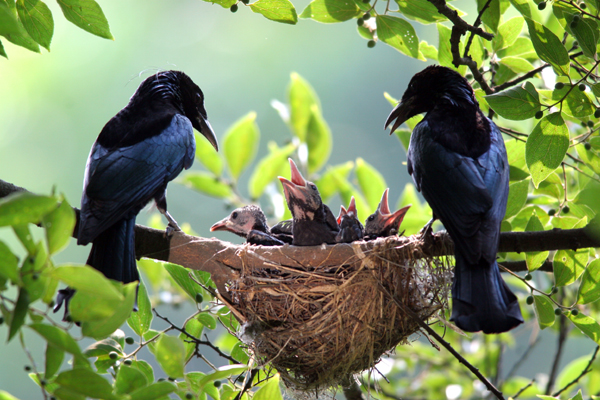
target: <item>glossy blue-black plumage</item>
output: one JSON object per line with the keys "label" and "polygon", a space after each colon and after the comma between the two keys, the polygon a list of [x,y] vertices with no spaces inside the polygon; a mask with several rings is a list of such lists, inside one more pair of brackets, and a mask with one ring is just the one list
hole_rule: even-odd
{"label": "glossy blue-black plumage", "polygon": [[166,190],[168,182],[174,179],[182,170],[190,167],[194,161],[195,148],[194,127],[198,130],[217,148],[216,139],[208,123],[201,90],[184,73],[176,71],[165,71],[147,78],[132,97],[128,105],[107,123],[92,147],[85,172],[78,237],[78,245],[93,244],[87,263],[102,272],[106,277],[126,283],[139,280],[135,259],[134,233],[135,219],[140,210],[150,201],[155,200],[160,211],[166,215],[172,228],[178,228],[166,210]]}
{"label": "glossy blue-black plumage", "polygon": [[395,120],[394,129],[407,119],[419,113],[426,112],[424,119],[413,130],[408,151],[408,170],[416,185],[430,205],[435,216],[441,220],[455,244],[456,266],[452,289],[453,307],[451,319],[461,329],[472,332],[497,333],[508,331],[523,322],[517,299],[501,278],[496,260],[501,223],[505,213],[508,193],[509,168],[506,151],[500,131],[494,123],[482,114],[469,83],[457,73],[447,68],[435,66],[425,69],[413,78],[399,105],[391,113],[386,125]]}

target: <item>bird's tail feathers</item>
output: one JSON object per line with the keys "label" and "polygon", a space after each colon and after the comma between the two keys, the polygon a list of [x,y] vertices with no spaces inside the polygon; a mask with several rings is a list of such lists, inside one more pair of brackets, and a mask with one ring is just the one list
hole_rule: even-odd
{"label": "bird's tail feathers", "polygon": [[451,319],[462,331],[474,332],[481,331],[485,333],[502,333],[512,329],[523,322],[522,316],[517,298],[502,279],[496,260],[491,265],[484,262],[478,265],[469,265],[457,251],[456,260],[455,275],[452,288],[453,305]]}
{"label": "bird's tail feathers", "polygon": [[103,232],[94,239],[91,251],[87,261],[87,264],[102,272],[107,278],[127,283],[135,281],[139,281],[139,275],[136,264],[135,253],[135,239],[134,235],[135,217],[127,219],[122,219],[108,229]]}

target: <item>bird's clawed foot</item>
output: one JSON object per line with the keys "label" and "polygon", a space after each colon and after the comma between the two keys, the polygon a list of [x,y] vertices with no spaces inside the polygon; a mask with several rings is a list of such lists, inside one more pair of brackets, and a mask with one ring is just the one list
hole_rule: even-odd
{"label": "bird's clawed foot", "polygon": [[168,222],[168,224],[165,231],[165,237],[169,238],[170,237],[172,236],[175,231],[181,231],[181,229],[177,223],[171,215],[165,210],[163,214],[167,218]]}

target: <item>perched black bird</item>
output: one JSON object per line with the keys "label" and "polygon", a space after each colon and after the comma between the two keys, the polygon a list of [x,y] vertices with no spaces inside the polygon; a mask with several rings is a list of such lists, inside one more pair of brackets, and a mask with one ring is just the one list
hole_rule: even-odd
{"label": "perched black bird", "polygon": [[336,236],[336,243],[350,243],[358,240],[362,240],[364,235],[364,228],[357,216],[357,211],[354,197],[352,195],[348,208],[346,209],[342,206],[337,221],[340,230]]}
{"label": "perched black bird", "polygon": [[210,229],[211,232],[219,230],[225,230],[247,239],[248,243],[258,245],[271,246],[282,245],[285,243],[292,243],[292,234],[272,233],[267,224],[266,218],[260,207],[253,205],[248,205],[243,207],[233,210],[229,216],[214,224]]}
{"label": "perched black bird", "polygon": [[[136,267],[134,229],[136,216],[147,203],[154,199],[159,210],[169,221],[167,233],[180,228],[167,211],[166,190],[168,182],[172,180],[185,168],[189,168],[194,161],[195,149],[194,128],[204,135],[217,150],[217,140],[207,118],[202,91],[185,73],[176,71],[167,71],[158,73],[144,80],[126,106],[105,125],[91,149],[85,171],[78,237],[78,245],[93,243],[87,263],[103,273],[107,278],[127,283],[140,279]],[[68,294],[60,293],[58,299],[57,309]]]}
{"label": "perched black bird", "polygon": [[406,206],[393,213],[392,214],[389,208],[388,197],[389,187],[384,192],[381,200],[376,211],[367,218],[365,222],[365,237],[372,239],[379,237],[386,237],[398,234],[400,226],[404,218],[404,217],[411,205]]}
{"label": "perched black bird", "polygon": [[452,292],[453,304],[451,319],[461,329],[472,332],[497,333],[508,331],[523,322],[517,298],[503,281],[496,260],[501,222],[505,214],[508,194],[509,166],[502,136],[497,126],[482,113],[469,83],[459,74],[451,69],[439,66],[430,66],[413,77],[399,104],[393,109],[386,122],[386,127],[393,122],[392,132],[406,120],[420,113],[427,113],[413,131],[408,151],[408,172],[431,207],[435,216],[441,220],[454,242],[456,263]]}
{"label": "perched black bird", "polygon": [[291,170],[291,181],[283,177],[278,177],[282,183],[287,203],[293,217],[293,223],[292,227],[293,237],[293,245],[306,246],[319,245],[323,243],[336,244],[336,237],[339,230],[336,220],[329,207],[323,204],[317,188],[315,184],[304,179],[293,161],[289,159]]}

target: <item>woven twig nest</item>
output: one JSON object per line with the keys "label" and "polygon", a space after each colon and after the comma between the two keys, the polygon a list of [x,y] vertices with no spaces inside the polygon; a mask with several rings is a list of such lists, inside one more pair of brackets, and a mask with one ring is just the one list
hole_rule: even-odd
{"label": "woven twig nest", "polygon": [[[257,359],[264,363],[269,362],[277,369],[287,386],[295,390],[323,389],[345,382],[352,375],[373,367],[383,354],[393,349],[400,343],[406,343],[409,336],[419,329],[417,322],[402,309],[406,306],[424,321],[446,306],[452,276],[445,257],[435,258],[423,256],[419,251],[421,247],[415,237],[401,238],[395,237],[369,242],[355,242],[349,245],[326,246],[315,248],[315,252],[330,251],[333,258],[337,246],[351,246],[354,254],[333,267],[322,254],[317,258],[319,265],[303,265],[296,259],[290,259],[289,265],[282,265],[280,253],[277,263],[270,261],[263,251],[260,256],[248,245],[238,252],[242,260],[261,256],[262,262],[258,268],[256,261],[244,263],[239,279],[230,283],[229,290],[234,312],[243,324],[242,340],[246,341]],[[286,253],[284,248],[274,248],[273,252]]]}

